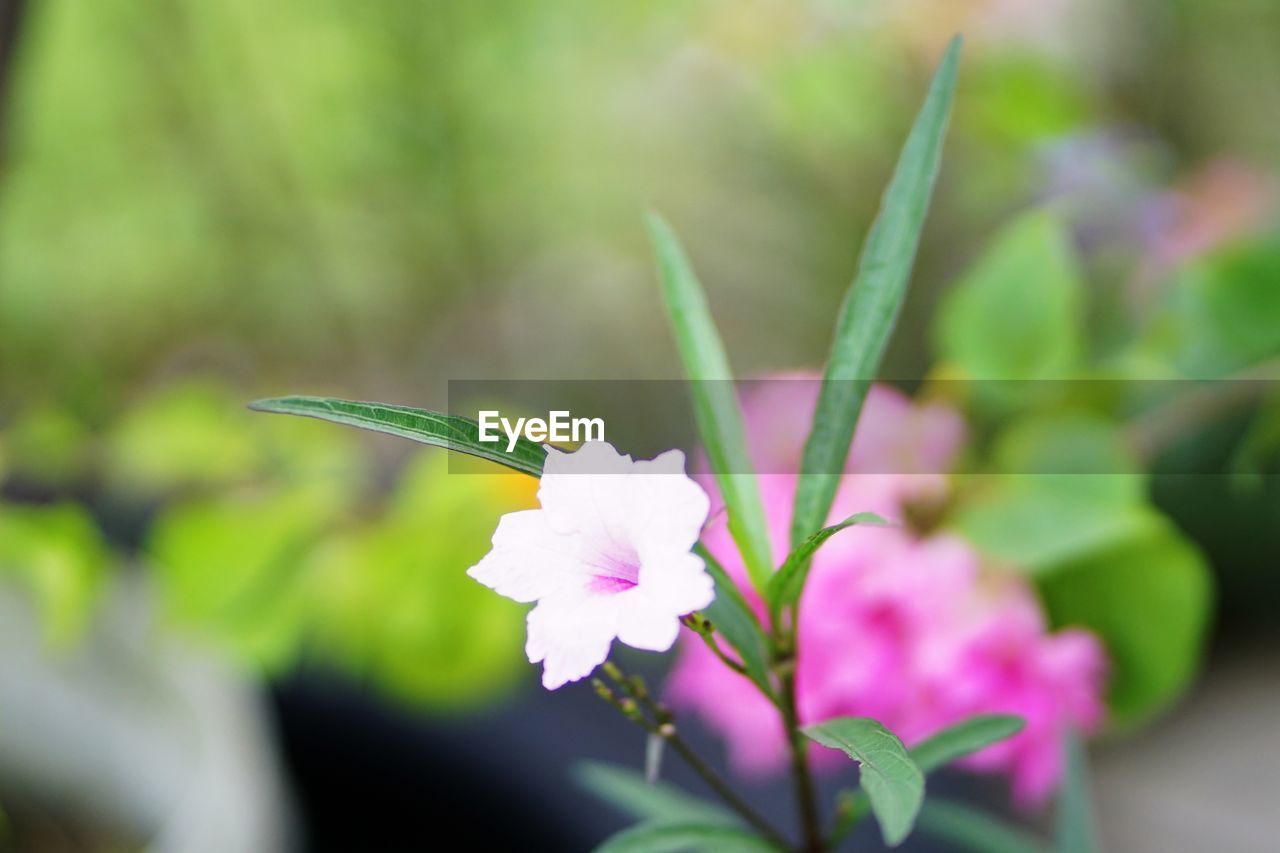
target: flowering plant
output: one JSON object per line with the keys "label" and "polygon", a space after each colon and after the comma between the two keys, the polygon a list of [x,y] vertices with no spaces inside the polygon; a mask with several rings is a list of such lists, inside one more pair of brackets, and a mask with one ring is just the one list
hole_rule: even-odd
{"label": "flowering plant", "polygon": [[[309,416],[388,433],[470,454],[540,478],[538,509],[507,514],[494,532],[492,551],[468,573],[503,596],[530,604],[526,650],[548,690],[599,673],[592,685],[600,696],[650,733],[651,757],[665,744],[688,761],[728,808],[699,803],[625,776],[611,776],[612,789],[644,821],[607,842],[604,849],[825,850],[836,847],[860,818],[873,813],[887,844],[897,845],[910,833],[922,808],[926,773],[956,760],[1013,772],[1017,794],[1029,801],[1042,800],[1060,777],[1059,756],[1069,733],[1097,723],[1101,652],[1087,633],[1047,634],[1038,605],[1025,585],[980,589],[974,554],[959,540],[912,529],[907,508],[937,479],[869,478],[866,486],[845,489],[845,476],[868,451],[851,446],[864,407],[869,419],[858,441],[899,440],[904,420],[885,419],[886,406],[903,410],[904,401],[871,385],[901,306],[939,164],[956,76],[959,39],[948,48],[905,145],[862,252],[857,275],[839,314],[832,350],[815,400],[811,428],[797,442],[796,474],[757,477],[750,440],[767,420],[740,408],[726,357],[700,287],[672,231],[656,217],[650,221],[667,307],[687,373],[709,473],[704,487],[688,475],[679,450],[638,461],[599,441],[571,453],[520,438],[505,446],[482,441],[475,420],[398,406],[308,397],[279,398],[253,404],[261,410]],[[695,710],[727,735],[735,764],[748,772],[787,764],[794,778],[799,826],[798,847],[742,798],[685,740],[671,707],[608,658],[614,640],[643,650],[666,651],[676,643],[681,624],[689,628],[669,693],[673,704]],[[843,755],[860,765],[859,787],[841,796],[832,823],[825,827],[810,768]]]}

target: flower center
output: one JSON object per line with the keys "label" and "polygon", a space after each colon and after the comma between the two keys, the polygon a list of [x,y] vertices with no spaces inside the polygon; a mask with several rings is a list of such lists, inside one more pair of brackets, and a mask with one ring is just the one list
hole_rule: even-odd
{"label": "flower center", "polygon": [[615,545],[612,550],[600,552],[590,564],[596,571],[591,577],[588,587],[590,591],[601,594],[616,594],[633,588],[638,585],[639,567],[639,559],[631,547]]}

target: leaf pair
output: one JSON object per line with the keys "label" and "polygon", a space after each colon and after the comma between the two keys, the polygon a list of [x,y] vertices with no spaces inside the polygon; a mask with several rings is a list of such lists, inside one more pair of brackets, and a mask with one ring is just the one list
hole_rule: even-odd
{"label": "leaf pair", "polygon": [[[911,832],[924,799],[924,776],[929,772],[1017,733],[1023,726],[1022,718],[1006,715],[983,715],[970,718],[936,733],[909,751],[900,739],[880,723],[870,718],[842,717],[804,728],[802,733],[821,745],[842,750],[860,765],[860,784],[880,825],[886,845],[896,846]],[[855,818],[866,808],[856,795],[846,804],[845,813]],[[852,825],[851,819],[845,827],[837,827],[837,835],[847,831]]]}

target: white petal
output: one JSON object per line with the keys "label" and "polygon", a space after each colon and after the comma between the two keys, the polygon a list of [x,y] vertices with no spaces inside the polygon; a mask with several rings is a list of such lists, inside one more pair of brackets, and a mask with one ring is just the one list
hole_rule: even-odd
{"label": "white petal", "polygon": [[568,593],[543,600],[528,614],[526,652],[531,663],[544,662],[543,685],[551,691],[566,683],[584,678],[606,659],[616,632],[618,606],[614,596],[591,596],[579,593]]}
{"label": "white petal", "polygon": [[653,545],[684,551],[690,550],[698,540],[710,510],[710,500],[703,488],[685,474],[685,457],[680,450],[670,450],[651,461],[638,461],[633,466],[633,475],[629,478],[627,499],[630,509],[629,524],[630,537],[637,551]]}
{"label": "white petal", "polygon": [[646,601],[658,603],[668,612],[677,616],[686,614],[707,607],[715,598],[714,583],[701,558],[689,552],[664,552],[642,551],[638,585],[636,591],[642,592]]}
{"label": "white petal", "polygon": [[641,599],[630,602],[618,609],[618,639],[627,645],[640,649],[658,652],[666,651],[674,644],[679,632],[679,616],[660,604],[653,606],[647,601]]}
{"label": "white petal", "polygon": [[572,454],[553,449],[549,450],[537,495],[552,528],[561,533],[581,532],[600,542],[626,541],[628,506],[626,499],[626,483],[633,464],[630,456],[618,453],[610,444],[591,441]]}
{"label": "white petal", "polygon": [[502,595],[519,602],[530,602],[583,582],[581,538],[556,534],[548,524],[546,514],[540,510],[527,510],[507,514],[502,517],[492,538],[493,548],[480,562],[468,570],[468,575]]}

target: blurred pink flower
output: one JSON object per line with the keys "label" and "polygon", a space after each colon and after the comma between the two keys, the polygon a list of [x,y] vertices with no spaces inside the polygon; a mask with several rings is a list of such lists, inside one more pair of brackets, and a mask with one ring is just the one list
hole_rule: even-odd
{"label": "blurred pink flower", "polygon": [[613,639],[644,650],[665,651],[675,643],[681,616],[707,606],[714,598],[713,584],[700,557],[690,553],[709,511],[707,494],[684,473],[684,454],[674,449],[650,461],[636,461],[599,441],[570,454],[550,448],[537,494],[542,508],[503,515],[494,534],[492,550],[467,573],[481,583],[518,602],[538,602],[528,616],[527,654],[531,663],[544,662],[543,685],[550,690],[585,677],[607,658]]}
{"label": "blurred pink flower", "polygon": [[[911,744],[974,713],[1013,712],[1028,720],[1021,734],[968,758],[971,769],[1009,773],[1019,802],[1037,804],[1052,791],[1061,773],[1060,754],[1067,730],[1092,730],[1102,719],[1101,689],[1105,665],[1101,647],[1090,634],[1075,629],[1049,633],[1034,592],[1022,578],[986,572],[968,542],[946,532],[921,537],[905,525],[889,528],[856,527],[832,537],[816,555],[801,605],[796,683],[801,721],[816,722],[838,715],[871,716],[881,721]],[[845,478],[829,518],[834,521],[864,510],[904,523],[904,507],[915,501],[944,498],[948,485],[942,472],[963,441],[963,424],[957,414],[941,406],[917,407],[895,390],[877,386],[868,397]],[[672,703],[696,711],[726,738],[732,763],[746,773],[767,773],[785,766],[785,743],[777,714],[750,682],[725,667],[696,639],[683,642],[668,687]],[[795,417],[792,433],[804,434],[813,402],[785,409],[777,398],[787,386],[816,389],[816,383],[765,383],[774,400],[744,400],[753,454],[799,455],[791,434],[768,421]],[[776,563],[784,559],[797,477],[777,473],[760,477]],[[766,611],[747,583],[745,572],[722,519],[704,534],[703,541],[741,585],[763,620]],[[893,470],[924,470],[930,473],[860,474],[888,453],[903,455]],[[820,766],[840,763],[837,753],[821,749],[813,754]]]}

